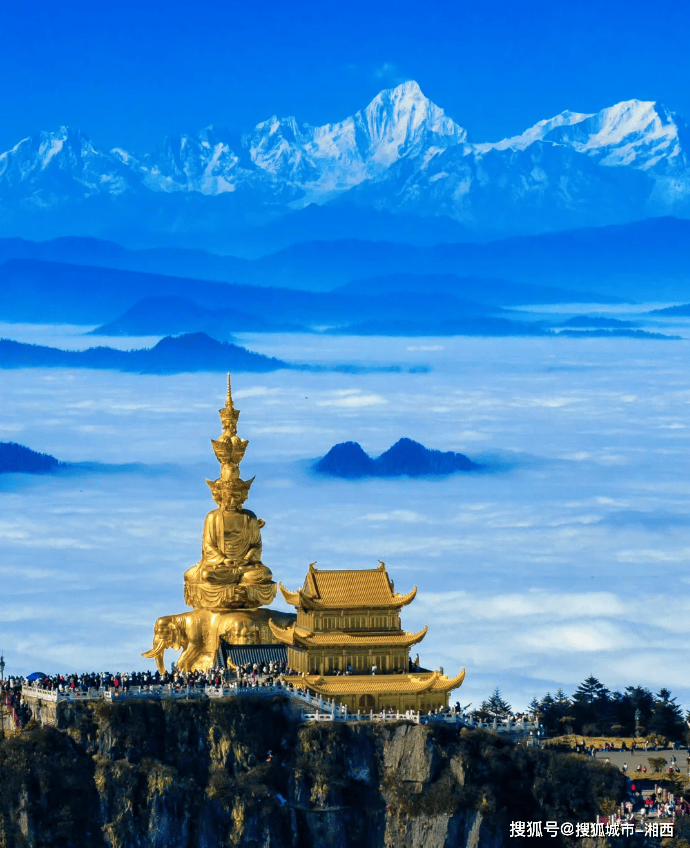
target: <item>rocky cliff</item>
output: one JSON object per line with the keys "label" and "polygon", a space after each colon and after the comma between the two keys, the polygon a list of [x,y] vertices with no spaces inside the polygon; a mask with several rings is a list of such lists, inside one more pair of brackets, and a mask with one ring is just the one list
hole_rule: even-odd
{"label": "rocky cliff", "polygon": [[[297,722],[287,699],[212,701],[139,701],[75,705],[61,719],[62,729],[46,727],[0,743],[0,846],[92,848],[217,848],[228,846],[284,848],[445,848],[498,848],[507,844],[510,820],[594,821],[597,809],[623,798],[624,778],[615,769],[569,755],[521,748],[493,734],[403,723],[347,725],[338,723],[306,724]],[[594,840],[577,839],[579,846],[602,844]],[[548,841],[553,847],[562,843],[560,837]]]}

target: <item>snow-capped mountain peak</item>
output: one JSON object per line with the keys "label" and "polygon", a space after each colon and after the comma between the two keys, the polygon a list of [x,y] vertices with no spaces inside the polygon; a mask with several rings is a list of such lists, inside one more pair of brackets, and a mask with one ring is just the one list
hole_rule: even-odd
{"label": "snow-capped mountain peak", "polygon": [[[153,153],[138,157],[119,147],[103,152],[83,132],[66,126],[26,138],[0,156],[0,214],[4,205],[9,221],[15,213],[12,203],[49,210],[99,194],[104,200],[120,194],[119,214],[128,215],[127,197],[158,194],[170,210],[202,208],[183,197],[165,200],[163,195],[232,196],[208,208],[232,210],[234,215],[257,223],[312,203],[323,204],[344,196],[354,204],[416,215],[448,215],[468,227],[500,232],[619,221],[648,214],[681,214],[690,209],[690,131],[682,118],[655,101],[626,100],[595,112],[565,111],[534,124],[522,133],[494,143],[469,143],[466,131],[426,96],[416,81],[409,81],[378,93],[364,108],[335,123],[313,126],[292,117],[271,116],[244,135],[213,126],[165,138]],[[167,219],[176,222],[176,211]]]}
{"label": "snow-capped mountain peak", "polygon": [[119,194],[131,187],[131,173],[128,167],[109,153],[98,150],[87,135],[79,130],[68,126],[61,126],[58,130],[50,132],[42,131],[21,141],[10,150],[0,156],[0,181],[16,189],[23,185],[29,188],[29,200],[40,206],[73,195],[84,197],[100,193],[104,190],[111,194]]}
{"label": "snow-capped mountain peak", "polygon": [[491,144],[475,145],[477,151],[484,153],[491,149],[502,150],[510,149],[523,150],[540,141],[566,145],[593,158],[600,164],[606,166],[629,166],[646,171],[653,170],[660,173],[671,173],[688,168],[687,159],[681,148],[680,139],[684,129],[682,120],[659,103],[634,99],[621,102],[595,113],[581,113],[566,111],[550,119],[540,121],[520,135]]}
{"label": "snow-capped mountain peak", "polygon": [[229,132],[210,125],[195,135],[185,133],[173,136],[167,136],[154,154],[144,157],[138,165],[144,185],[149,188],[166,192],[189,191],[210,195],[216,195],[234,191],[239,158],[233,149]]}
{"label": "snow-capped mountain peak", "polygon": [[429,148],[442,149],[466,141],[466,131],[445,115],[442,110],[426,98],[416,82],[410,81],[377,94],[366,108],[339,122],[316,127],[306,124],[299,125],[293,117],[280,119],[275,116],[257,125],[243,140],[255,165],[276,177],[288,178],[305,190],[305,202],[316,200],[321,196],[343,191],[379,174],[396,161],[424,154]]}
{"label": "snow-capped mountain peak", "polygon": [[416,81],[408,81],[394,88],[380,92],[364,110],[363,117],[371,140],[372,156],[376,162],[387,165],[412,152],[419,152],[417,148],[433,140],[436,146],[446,147],[463,142],[467,139],[467,132],[447,116],[443,110],[425,97]]}
{"label": "snow-capped mountain peak", "polygon": [[680,154],[679,141],[679,127],[675,116],[658,103],[651,101],[628,100],[604,109],[582,122],[582,126],[577,128],[570,141],[575,149],[593,156],[603,165],[631,165],[642,170],[665,169],[673,165]]}

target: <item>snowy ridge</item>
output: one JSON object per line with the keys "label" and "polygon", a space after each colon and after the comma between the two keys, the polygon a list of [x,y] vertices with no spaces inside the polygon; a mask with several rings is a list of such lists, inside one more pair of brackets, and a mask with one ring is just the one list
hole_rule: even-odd
{"label": "snowy ridge", "polygon": [[539,122],[519,136],[491,144],[476,145],[477,150],[483,153],[489,150],[525,149],[538,140],[567,145],[594,158],[599,164],[607,166],[630,166],[644,170],[657,170],[660,174],[688,169],[687,155],[681,148],[680,136],[687,133],[687,127],[681,118],[656,102],[631,100],[622,102],[592,114],[564,112],[553,118]]}
{"label": "snowy ridge", "polygon": [[96,150],[88,136],[77,130],[63,126],[53,133],[44,132],[22,140],[10,150],[0,155],[0,189],[3,197],[18,190],[29,191],[29,198],[39,205],[49,204],[65,194],[86,197],[104,192],[114,195],[122,194],[136,184],[136,179],[127,165],[113,155]]}
{"label": "snowy ridge", "polygon": [[128,198],[143,195],[232,196],[261,220],[262,209],[281,214],[313,203],[322,204],[346,196],[350,202],[384,210],[422,215],[447,215],[474,229],[510,231],[522,225],[536,229],[616,222],[652,214],[690,214],[690,132],[683,118],[653,101],[628,100],[590,114],[566,111],[537,123],[518,136],[491,143],[469,143],[466,131],[426,97],[414,80],[379,93],[365,108],[339,122],[317,127],[275,115],[241,136],[210,126],[198,133],[166,138],[155,152],[138,157],[121,148],[98,150],[84,133],[67,127],[26,138],[0,156],[0,210],[10,214],[13,204],[47,209],[92,197],[117,198],[121,208]]}
{"label": "snowy ridge", "polygon": [[228,142],[210,125],[195,136],[184,134],[177,137],[166,137],[155,155],[145,157],[139,165],[143,184],[154,191],[192,191],[210,195],[235,191],[239,159]]}
{"label": "snowy ridge", "polygon": [[243,139],[253,161],[258,167],[279,177],[286,177],[309,191],[309,201],[318,200],[318,194],[345,190],[379,174],[399,159],[418,154],[434,144],[438,150],[465,140],[467,132],[446,116],[443,111],[424,96],[416,82],[407,82],[394,89],[381,92],[367,107],[341,122],[318,127],[304,124],[300,127],[294,117],[279,120],[276,116],[260,124]]}

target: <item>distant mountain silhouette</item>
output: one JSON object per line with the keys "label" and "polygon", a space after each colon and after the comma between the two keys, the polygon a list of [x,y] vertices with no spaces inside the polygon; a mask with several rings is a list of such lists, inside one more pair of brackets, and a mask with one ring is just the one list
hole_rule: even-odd
{"label": "distant mountain silhouette", "polygon": [[0,266],[0,320],[101,325],[91,332],[98,335],[168,335],[203,332],[219,339],[240,331],[268,332],[323,331],[367,335],[544,335],[550,332],[535,321],[522,321],[520,314],[501,309],[500,300],[512,303],[565,301],[578,295],[560,290],[497,281],[484,281],[445,275],[420,276],[406,275],[382,279],[381,288],[355,286],[330,292],[316,292],[267,286],[238,285],[125,270],[24,259],[10,259]]}
{"label": "distant mountain silhouette", "polygon": [[609,317],[580,315],[572,317],[555,326],[569,327],[574,328],[599,328],[622,329],[630,329],[640,327],[638,322],[623,320]]}
{"label": "distant mountain silhouette", "polygon": [[314,470],[327,475],[349,478],[355,478],[367,476],[377,476],[377,469],[375,460],[368,456],[358,443],[351,441],[335,444],[325,456],[314,465]]}
{"label": "distant mountain silhouette", "polygon": [[209,308],[220,307],[233,307],[232,287],[226,283],[161,275],[142,272],[28,259],[11,259],[0,265],[0,319],[13,322],[34,321],[55,323],[98,324],[119,315],[138,301],[148,297],[187,297],[193,292],[195,302]]}
{"label": "distant mountain silhouette", "polygon": [[574,338],[619,338],[623,337],[628,338],[658,340],[681,340],[683,337],[676,335],[671,335],[635,329],[586,329],[582,330],[570,329],[564,329],[557,334],[559,335]]}
{"label": "distant mountain silhouette", "polygon": [[255,332],[274,330],[273,324],[261,318],[243,311],[228,308],[213,309],[200,305],[189,298],[160,296],[145,298],[136,303],[118,318],[91,331],[90,335],[133,335],[169,335],[194,331],[205,332],[210,335],[222,335],[227,341],[229,333],[238,331]]}
{"label": "distant mountain silhouette", "polygon": [[[618,299],[685,300],[687,269],[690,258],[690,221],[666,216],[612,226],[590,227],[509,238],[482,244],[464,242],[446,219],[435,241],[452,243],[427,244],[431,228],[440,226],[438,217],[423,219],[426,232],[423,241],[405,236],[406,244],[388,242],[385,231],[400,227],[400,216],[392,215],[384,227],[368,231],[367,225],[343,228],[340,240],[329,240],[338,230],[338,209],[308,208],[267,228],[287,228],[302,220],[308,223],[288,237],[326,239],[292,244],[273,253],[264,254],[272,239],[256,231],[264,255],[252,260],[172,247],[132,251],[102,239],[70,237],[41,242],[0,238],[0,300],[0,305],[8,309],[1,294],[13,281],[41,274],[39,265],[45,266],[46,285],[58,290],[97,275],[101,285],[84,289],[90,314],[96,311],[92,297],[109,301],[106,311],[81,323],[109,321],[145,296],[184,296],[211,307],[200,291],[211,292],[211,280],[263,286],[288,286],[321,291],[351,283],[395,276],[456,276],[459,280],[486,279],[487,296],[493,298],[492,287],[501,281],[551,289],[554,282],[578,291],[591,302],[591,289],[596,290],[598,303]],[[55,321],[53,305],[36,300],[31,305],[40,312],[40,320]],[[125,285],[115,268],[139,276],[136,289]],[[449,290],[458,297],[474,298],[466,283]],[[329,217],[328,234],[313,227],[315,217]],[[227,302],[222,305],[252,312],[243,305]],[[514,301],[501,297],[486,302],[508,304]],[[531,302],[543,302],[544,293],[532,291],[539,299]],[[411,216],[408,231],[419,226]],[[77,266],[89,266],[82,277]],[[506,289],[506,298],[515,297]]]}
{"label": "distant mountain silhouette", "polygon": [[610,298],[658,301],[685,297],[688,262],[690,258],[690,220],[662,217],[618,225],[585,228],[509,238],[485,244],[460,243],[419,246],[345,239],[339,241],[303,242],[245,264],[234,278],[243,283],[270,279],[273,285],[293,285],[297,279],[301,288],[317,290],[330,289],[355,281],[397,274],[450,274],[503,280],[550,287],[554,281],[580,292],[579,301],[593,289],[598,292],[597,302],[603,302],[602,295]]}
{"label": "distant mountain silhouette", "polygon": [[53,456],[37,452],[19,444],[11,442],[0,442],[0,473],[48,473],[56,470],[61,463]]}
{"label": "distant mountain silhouette", "polygon": [[416,291],[357,294],[338,292],[315,292],[266,286],[238,285],[120,270],[13,258],[0,266],[0,321],[93,324],[108,321],[92,332],[96,334],[148,335],[204,332],[221,337],[239,330],[274,332],[331,329],[335,332],[356,332],[361,324],[363,334],[374,332],[394,335],[400,331],[395,327],[411,327],[413,336],[435,332],[478,335],[531,335],[540,331],[534,322],[521,322],[514,314],[509,325],[493,317],[505,313],[500,307],[462,299],[448,293],[425,290],[423,297]]}
{"label": "distant mountain silhouette", "polygon": [[459,471],[471,471],[480,467],[463,454],[429,449],[408,438],[402,438],[376,459],[369,457],[359,444],[351,441],[335,445],[325,456],[314,464],[314,470],[322,474],[350,479],[355,479],[370,476],[376,477],[445,475]]}
{"label": "distant mountain silhouette", "polygon": [[513,306],[535,304],[561,304],[578,302],[599,303],[623,303],[622,298],[604,295],[589,291],[585,292],[545,285],[536,285],[508,280],[450,274],[398,273],[352,281],[336,288],[334,292],[353,295],[378,295],[400,292],[418,292],[428,296],[428,292],[440,292],[467,299],[487,305],[504,306]]}
{"label": "distant mountain silhouette", "polygon": [[0,368],[51,367],[109,369],[140,373],[163,374],[204,371],[231,371],[266,372],[291,367],[284,361],[253,352],[236,345],[219,342],[203,333],[194,333],[175,337],[165,337],[152,348],[127,351],[122,351],[107,347],[97,347],[82,351],[70,351],[0,339]]}
{"label": "distant mountain silhouette", "polygon": [[[390,336],[476,336],[494,337],[511,336],[553,336],[552,330],[543,328],[540,322],[509,320],[503,318],[483,315],[467,315],[458,317],[426,319],[421,316],[397,320],[383,317],[369,321],[327,330],[331,334]],[[390,298],[393,302],[397,296],[392,294]]]}
{"label": "distant mountain silhouette", "polygon": [[651,315],[659,315],[671,317],[690,317],[690,304],[681,304],[673,306],[651,310],[648,314]]}
{"label": "distant mountain silhouette", "polygon": [[[138,302],[118,318],[91,331],[92,335],[145,335],[168,334],[201,330],[215,337],[225,338],[232,332],[307,332],[324,329],[331,334],[390,335],[544,335],[550,332],[534,321],[520,321],[516,313],[508,313],[499,307],[462,300],[441,292],[425,297],[425,305],[421,308],[419,294],[410,290],[369,296],[334,293],[313,293],[294,290],[235,286],[227,287],[235,292],[237,303],[244,307],[260,305],[262,316],[230,308],[207,308],[187,298],[169,297],[151,297]],[[512,315],[510,320],[500,315]]]}

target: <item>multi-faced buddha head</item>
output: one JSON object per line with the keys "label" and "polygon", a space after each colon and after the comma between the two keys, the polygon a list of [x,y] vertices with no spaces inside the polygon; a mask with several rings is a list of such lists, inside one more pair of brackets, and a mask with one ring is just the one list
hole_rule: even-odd
{"label": "multi-faced buddha head", "polygon": [[237,511],[241,510],[248,496],[250,488],[254,478],[245,482],[237,477],[236,478],[226,479],[221,478],[215,481],[206,480],[209,486],[215,501],[224,511]]}

